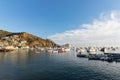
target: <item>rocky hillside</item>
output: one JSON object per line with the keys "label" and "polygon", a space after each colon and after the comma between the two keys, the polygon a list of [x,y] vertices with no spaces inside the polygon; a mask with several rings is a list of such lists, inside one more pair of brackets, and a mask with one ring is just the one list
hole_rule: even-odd
{"label": "rocky hillside", "polygon": [[7,35],[11,34],[11,32],[5,31],[4,30],[0,30],[0,37],[5,37]]}
{"label": "rocky hillside", "polygon": [[30,47],[38,46],[39,47],[57,47],[58,45],[52,41],[48,39],[43,39],[37,36],[24,32],[15,33],[2,30],[0,30],[0,37],[12,37],[14,39],[16,35],[17,37],[18,42],[24,41],[28,41],[27,42],[26,46],[27,45]]}

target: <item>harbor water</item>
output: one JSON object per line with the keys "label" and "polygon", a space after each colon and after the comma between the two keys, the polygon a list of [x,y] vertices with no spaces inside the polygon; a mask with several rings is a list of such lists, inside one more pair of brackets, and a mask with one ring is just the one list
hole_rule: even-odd
{"label": "harbor water", "polygon": [[0,80],[120,80],[120,63],[116,63],[116,62],[111,63],[104,61],[89,60],[86,58],[82,58],[76,57],[77,52],[76,54],[74,51],[72,51],[68,53],[35,53],[27,51],[18,51],[14,52],[0,53]]}

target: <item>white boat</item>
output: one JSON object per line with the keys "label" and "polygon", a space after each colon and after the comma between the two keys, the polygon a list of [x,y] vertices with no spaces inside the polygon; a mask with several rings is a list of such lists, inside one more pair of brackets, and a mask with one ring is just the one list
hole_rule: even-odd
{"label": "white boat", "polygon": [[53,53],[53,50],[49,48],[48,50],[47,48],[47,53]]}
{"label": "white boat", "polygon": [[80,52],[82,53],[86,52],[86,49],[84,48],[80,48]]}
{"label": "white boat", "polygon": [[52,53],[58,53],[58,50],[56,48],[55,51],[54,49]]}
{"label": "white boat", "polygon": [[89,54],[96,54],[96,49],[92,47],[88,50]]}
{"label": "white boat", "polygon": [[64,50],[65,52],[69,52],[70,50],[70,48],[65,48]]}

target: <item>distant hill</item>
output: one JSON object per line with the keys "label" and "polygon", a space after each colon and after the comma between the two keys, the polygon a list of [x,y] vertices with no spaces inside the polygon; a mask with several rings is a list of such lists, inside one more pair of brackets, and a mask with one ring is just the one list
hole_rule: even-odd
{"label": "distant hill", "polygon": [[27,45],[31,47],[37,46],[40,47],[58,47],[59,45],[52,41],[52,40],[40,38],[40,37],[30,34],[26,32],[20,32],[16,33],[2,30],[0,30],[0,37],[8,37],[17,35],[19,37],[17,37],[20,43],[20,41],[27,41]]}

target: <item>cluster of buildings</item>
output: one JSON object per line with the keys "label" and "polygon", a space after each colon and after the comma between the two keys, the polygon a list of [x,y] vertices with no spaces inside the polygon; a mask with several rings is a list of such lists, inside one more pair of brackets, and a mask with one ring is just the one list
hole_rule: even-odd
{"label": "cluster of buildings", "polygon": [[63,53],[70,52],[72,47],[71,48],[71,44],[65,44],[60,47],[57,47],[53,48],[49,47],[43,48],[37,47],[35,52],[40,53]]}
{"label": "cluster of buildings", "polygon": [[19,35],[10,35],[12,36],[2,37],[0,39],[0,50],[12,50],[20,48],[29,48],[28,43],[26,40],[22,40]]}

